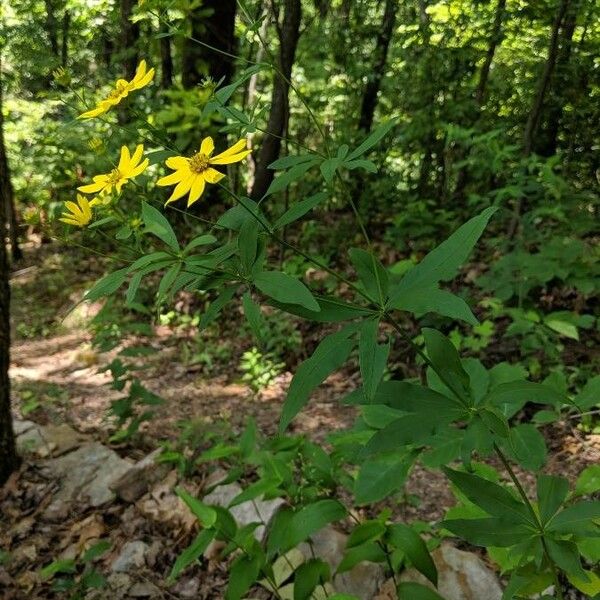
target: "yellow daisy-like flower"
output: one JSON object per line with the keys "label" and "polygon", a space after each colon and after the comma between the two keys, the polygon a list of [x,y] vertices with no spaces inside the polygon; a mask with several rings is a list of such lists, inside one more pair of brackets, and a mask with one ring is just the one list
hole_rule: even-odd
{"label": "yellow daisy-like flower", "polygon": [[126,146],[122,146],[121,151],[119,165],[109,173],[98,175],[93,177],[93,183],[78,187],[78,190],[85,193],[96,194],[94,193],[106,194],[110,193],[114,187],[119,194],[123,185],[130,179],[134,178],[141,174],[147,167],[149,163],[149,159],[145,159],[141,162],[143,151],[143,145],[139,144],[136,149],[132,157]]}
{"label": "yellow daisy-like flower", "polygon": [[70,201],[65,201],[65,207],[69,212],[63,212],[61,217],[59,220],[70,225],[81,227],[87,226],[92,218],[92,203],[88,201],[85,196],[78,194],[77,197],[77,203]]}
{"label": "yellow daisy-like flower", "polygon": [[78,118],[91,118],[96,117],[107,112],[114,106],[120,103],[131,92],[143,88],[151,82],[155,73],[155,69],[151,68],[148,72],[145,60],[142,60],[137,67],[136,72],[132,80],[119,79],[116,83],[113,89],[105,99],[99,101],[95,108],[79,115]]}
{"label": "yellow daisy-like flower", "polygon": [[190,158],[179,156],[171,157],[166,160],[166,165],[176,171],[158,180],[157,185],[162,186],[176,185],[166,204],[175,201],[188,194],[188,207],[198,200],[204,191],[206,183],[216,184],[226,176],[212,167],[214,165],[225,165],[240,161],[249,154],[251,150],[245,150],[246,140],[242,139],[225,151],[211,158],[211,154],[214,150],[214,143],[212,137],[207,137],[201,142],[200,151]]}

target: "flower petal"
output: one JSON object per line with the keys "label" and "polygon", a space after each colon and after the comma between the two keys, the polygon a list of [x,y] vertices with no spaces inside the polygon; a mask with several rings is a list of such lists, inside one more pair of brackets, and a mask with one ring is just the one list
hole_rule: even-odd
{"label": "flower petal", "polygon": [[142,144],[138,144],[140,145],[137,145],[133,155],[132,154],[131,161],[131,168],[135,169],[142,157],[144,148]]}
{"label": "flower petal", "polygon": [[238,162],[244,159],[252,151],[247,150],[236,154],[225,155],[225,153],[216,156],[208,162],[214,165],[223,165]]}
{"label": "flower petal", "polygon": [[200,153],[201,153],[208,157],[211,155],[214,150],[214,142],[212,137],[208,136],[202,140],[200,148]]}
{"label": "flower petal", "polygon": [[137,177],[139,175],[148,167],[149,163],[149,159],[147,157],[146,159],[131,171],[128,175],[129,178]]}
{"label": "flower petal", "polygon": [[75,216],[79,216],[83,214],[81,208],[75,203],[71,201],[66,201],[65,203],[65,207]]}
{"label": "flower petal", "polygon": [[102,190],[107,186],[107,182],[96,182],[94,183],[78,187],[77,190],[86,193],[96,193]]}
{"label": "flower petal", "polygon": [[215,169],[209,168],[203,173],[204,178],[208,183],[215,184],[225,177],[225,174],[221,173]]}
{"label": "flower petal", "polygon": [[170,197],[167,201],[166,204],[173,202],[179,199],[189,192],[190,189],[194,180],[194,176],[189,176],[178,184],[173,191],[172,195]]}
{"label": "flower petal", "polygon": [[120,158],[117,169],[122,172],[125,172],[130,169],[131,156],[127,146],[123,145],[121,149]]}
{"label": "flower petal", "polygon": [[179,170],[161,178],[156,182],[157,186],[166,186],[175,184],[181,181],[190,176],[190,173]]}
{"label": "flower petal", "polygon": [[165,163],[169,168],[174,169],[183,169],[189,167],[189,159],[182,156],[174,156],[167,158],[166,163]]}
{"label": "flower petal", "polygon": [[80,119],[84,119],[93,118],[100,115],[105,113],[109,110],[109,106],[103,105],[103,103],[99,103],[95,108],[85,112],[81,114],[76,118]]}
{"label": "flower petal", "polygon": [[191,187],[188,202],[188,207],[198,200],[202,194],[205,188],[205,183],[204,174],[200,174],[195,176],[193,183]]}

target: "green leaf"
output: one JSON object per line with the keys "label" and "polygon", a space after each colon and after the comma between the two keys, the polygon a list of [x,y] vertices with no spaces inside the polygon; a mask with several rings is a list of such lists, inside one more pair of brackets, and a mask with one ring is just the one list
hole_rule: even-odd
{"label": "green leaf", "polygon": [[88,301],[95,301],[105,296],[109,296],[118,290],[124,282],[130,269],[128,268],[123,268],[107,275],[94,284],[94,285],[85,295],[84,299]]}
{"label": "green leaf", "polygon": [[238,244],[238,248],[243,271],[247,275],[252,272],[252,268],[256,259],[258,244],[259,223],[254,219],[248,218],[242,225],[239,231]]}
{"label": "green leaf", "polygon": [[318,386],[333,372],[343,364],[356,344],[356,342],[348,338],[355,333],[357,326],[348,326],[343,329],[324,338],[319,344],[310,358],[306,360],[298,367],[290,385],[283,407],[279,427],[280,432],[284,431],[293,419],[308,401],[313,390]]}
{"label": "green leaf", "polygon": [[454,319],[459,319],[473,325],[477,325],[478,321],[465,301],[461,298],[445,290],[440,289],[436,287],[424,287],[422,288],[410,288],[400,295],[396,296],[393,302],[391,301],[387,304],[391,308],[406,311],[414,314],[419,317],[429,312],[431,312]]}
{"label": "green leaf", "polygon": [[238,284],[232,285],[224,288],[219,295],[211,304],[200,320],[199,327],[200,331],[204,329],[217,318],[221,311],[232,299],[238,288]]}
{"label": "green leaf", "polygon": [[562,477],[540,474],[537,480],[537,494],[540,516],[542,524],[546,524],[556,513],[566,498],[569,490],[569,484],[568,480]]}
{"label": "green leaf", "polygon": [[589,495],[594,494],[600,491],[600,465],[596,464],[587,467],[582,471],[577,480],[575,486],[575,495],[579,496],[584,495]]}
{"label": "green leaf", "polygon": [[274,230],[280,229],[289,224],[299,219],[327,198],[327,194],[324,192],[320,192],[306,199],[296,203],[287,210],[274,224]]}
{"label": "green leaf", "polygon": [[245,316],[255,337],[259,342],[263,342],[264,323],[260,309],[260,308],[253,300],[249,291],[246,291],[242,298],[242,302]]}
{"label": "green leaf", "polygon": [[323,499],[304,506],[294,514],[289,523],[288,529],[285,536],[286,542],[284,549],[286,550],[295,547],[329,523],[343,519],[347,514],[344,506],[336,500],[330,499]]}
{"label": "green leaf", "polygon": [[332,323],[366,317],[375,315],[374,311],[349,304],[335,298],[317,296],[316,300],[320,308],[319,312],[311,311],[298,305],[278,302],[271,299],[269,303],[283,311],[300,317],[309,320],[317,322]]}
{"label": "green leaf", "polygon": [[438,331],[430,328],[423,328],[423,333],[428,356],[438,376],[443,376],[443,381],[454,393],[459,398],[466,402],[471,403],[470,379],[463,367],[460,358],[456,349],[449,339]]}
{"label": "green leaf", "polygon": [[582,532],[586,532],[594,528],[592,520],[600,519],[600,501],[581,501],[563,510],[553,517],[547,525],[547,530],[565,534]]}
{"label": "green leaf", "polygon": [[225,595],[225,600],[240,600],[257,580],[259,576],[262,565],[262,557],[258,554],[251,556],[246,554],[242,554],[235,559],[229,569],[229,583]]}
{"label": "green leaf", "polygon": [[442,467],[444,472],[451,481],[469,500],[491,515],[510,520],[517,523],[527,523],[535,525],[532,521],[527,507],[502,486],[475,475]]}
{"label": "green leaf", "polygon": [[347,541],[347,548],[350,548],[361,545],[365,543],[379,539],[384,534],[386,530],[384,523],[381,520],[373,519],[371,520],[365,521],[353,528]]}
{"label": "green leaf", "polygon": [[210,234],[203,234],[192,239],[185,247],[183,252],[186,254],[192,250],[200,246],[209,245],[216,243],[217,239],[214,235]]}
{"label": "green leaf", "polygon": [[214,538],[216,532],[212,529],[205,529],[200,531],[194,540],[177,558],[168,577],[168,582],[173,583],[183,570],[200,558],[208,547],[210,543]]}
{"label": "green leaf", "polygon": [[598,375],[588,380],[582,390],[575,399],[576,406],[582,411],[589,410],[600,404],[600,375]]}
{"label": "green leaf", "polygon": [[305,562],[296,569],[294,579],[294,600],[308,600],[317,586],[330,580],[330,568],[328,564],[322,560],[317,558],[312,558]]}
{"label": "green leaf", "polygon": [[43,579],[51,578],[58,573],[74,573],[77,571],[75,561],[72,559],[64,559],[60,560],[55,560],[45,567],[41,569],[40,574]]}
{"label": "green leaf", "polygon": [[440,282],[452,279],[456,274],[459,268],[465,261],[497,208],[490,207],[463,225],[445,241],[425,256],[423,260],[408,272],[403,278],[390,292],[389,306],[394,306],[397,298],[402,296],[408,289],[429,287]]}
{"label": "green leaf", "polygon": [[264,478],[266,479],[261,479],[251,484],[231,500],[229,506],[230,508],[248,501],[253,500],[267,493],[274,492],[278,487],[281,482],[281,478]]}
{"label": "green leaf", "polygon": [[346,157],[346,161],[351,161],[363,155],[368,150],[377,144],[397,123],[397,118],[392,118],[376,127],[373,131],[361,144]]}
{"label": "green leaf", "polygon": [[110,541],[106,540],[102,540],[88,548],[82,557],[82,562],[91,562],[95,560],[104,554],[110,549],[112,545]]}
{"label": "green leaf", "polygon": [[442,521],[440,525],[457,536],[476,546],[509,547],[516,545],[533,536],[534,532],[523,524],[519,524],[502,518],[494,517],[485,517],[487,518],[465,519],[454,519]]}
{"label": "green leaf", "polygon": [[180,248],[175,234],[170,224],[161,212],[146,202],[142,202],[142,218],[146,227],[146,231],[153,234],[160,239],[174,251],[179,252]]}
{"label": "green leaf", "polygon": [[350,570],[363,561],[376,562],[384,562],[386,559],[386,554],[379,544],[373,542],[369,542],[346,550],[342,559],[336,570],[337,573],[342,573]]}
{"label": "green leaf", "polygon": [[387,297],[389,282],[388,273],[379,260],[374,254],[358,248],[351,248],[349,251],[349,257],[366,292],[373,301],[378,304],[382,304]]}
{"label": "green leaf", "polygon": [[402,488],[414,460],[414,454],[395,450],[396,451],[363,460],[354,487],[356,503],[362,505],[377,502],[396,492]]}
{"label": "green leaf", "polygon": [[184,488],[177,488],[176,491],[177,495],[182,499],[205,528],[210,528],[214,526],[217,521],[217,513],[215,509],[205,504],[190,494]]}
{"label": "green leaf", "polygon": [[410,527],[404,524],[398,523],[388,527],[388,543],[394,547],[403,551],[410,561],[413,567],[415,568],[437,587],[438,576],[437,570],[425,543],[421,537]]}
{"label": "green leaf", "polygon": [[545,385],[532,382],[519,380],[498,385],[487,395],[484,401],[499,407],[507,418],[514,416],[527,402],[531,402],[539,404],[550,404],[558,407],[564,403],[568,402],[568,398],[553,388]]}
{"label": "green leaf", "polygon": [[302,282],[282,272],[274,271],[261,271],[255,278],[253,284],[266,295],[279,302],[290,304],[296,304],[304,307],[311,311],[320,312],[320,307],[310,291]]}
{"label": "green leaf", "polygon": [[328,185],[332,181],[338,168],[342,165],[343,159],[337,157],[333,157],[324,160],[320,166],[320,170],[325,180]]}
{"label": "green leaf", "polygon": [[363,382],[363,389],[365,396],[367,402],[372,402],[387,365],[387,361],[390,349],[390,343],[381,345],[377,343],[379,324],[379,320],[366,320],[361,329],[359,341],[359,362],[361,375]]}
{"label": "green leaf", "polygon": [[568,574],[577,578],[583,581],[590,581],[583,569],[577,547],[575,543],[571,541],[561,540],[555,540],[549,537],[545,537],[545,544],[551,559],[555,562],[557,566]]}
{"label": "green leaf", "polygon": [[400,582],[397,588],[399,598],[409,600],[445,600],[438,593],[421,584],[412,582]]}
{"label": "green leaf", "polygon": [[283,190],[288,187],[291,183],[300,179],[305,175],[307,171],[317,164],[319,161],[316,157],[312,156],[310,160],[299,163],[293,166],[279,175],[273,180],[264,196],[266,197]]}
{"label": "green leaf", "polygon": [[508,447],[516,461],[525,468],[533,471],[537,471],[546,463],[547,453],[545,442],[543,437],[534,425],[528,424],[520,424],[510,429],[508,441]]}
{"label": "green leaf", "polygon": [[291,155],[280,158],[268,165],[268,169],[277,170],[287,169],[294,166],[308,162],[313,162],[316,160],[316,156],[313,154],[307,153],[305,154],[295,155]]}

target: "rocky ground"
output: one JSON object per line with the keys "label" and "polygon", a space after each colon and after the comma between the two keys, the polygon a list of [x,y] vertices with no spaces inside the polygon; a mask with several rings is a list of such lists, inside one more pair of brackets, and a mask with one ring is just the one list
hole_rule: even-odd
{"label": "rocky ground", "polygon": [[[75,578],[79,581],[92,571],[104,574],[106,586],[81,597],[92,598],[190,598],[219,600],[227,583],[226,563],[219,558],[218,548],[211,547],[202,563],[185,571],[174,585],[164,583],[178,554],[192,541],[197,526],[194,518],[173,491],[178,484],[199,497],[210,493],[209,501],[225,505],[238,491],[235,487],[218,485],[218,470],[199,472],[183,480],[176,470],[156,462],[158,442],[176,439],[179,421],[200,416],[209,423],[225,422],[237,432],[247,415],[253,415],[264,434],[273,433],[290,374],[284,374],[262,394],[254,394],[231,373],[210,376],[176,359],[186,339],[169,328],[159,328],[153,341],[156,353],[148,358],[143,377],[144,385],[167,400],[153,421],[144,426],[136,442],[108,443],[112,424],[106,419],[107,409],[117,393],[108,386],[112,378],[101,369],[114,358],[114,352],[101,354],[92,349],[85,326],[99,307],[83,305],[70,312],[82,293],[72,282],[81,278],[81,270],[67,275],[51,260],[35,258],[13,277],[15,340],[12,355],[13,398],[19,447],[24,457],[23,465],[0,491],[0,596],[2,600],[70,597],[71,592],[52,590],[53,583],[42,570],[54,560],[74,561]],[[447,600],[494,600],[501,597],[500,579],[480,555],[444,544],[434,552],[440,575],[440,590]],[[354,418],[353,408],[340,406],[339,399],[357,383],[350,375],[344,374],[328,379],[293,426],[321,442],[326,432],[347,426]],[[582,435],[570,422],[546,431],[550,454],[549,470],[575,478],[585,466],[600,461],[600,435]],[[419,503],[391,503],[396,519],[436,521],[454,500],[442,475],[416,468],[407,486],[408,495],[419,495]],[[364,563],[334,581],[336,588],[370,600],[394,600],[393,587],[379,566]],[[334,567],[341,559],[346,534],[328,528],[318,533],[313,541],[315,551]],[[278,505],[274,501],[236,506],[235,516],[242,524],[258,520],[268,523]],[[107,542],[103,554],[83,562],[86,551],[101,541]],[[67,279],[49,293],[45,277],[55,284],[58,272]],[[286,565],[280,568],[278,584],[286,588]],[[267,590],[256,587],[253,598],[270,598]],[[292,561],[303,561],[302,547]],[[44,314],[34,316],[45,301]]]}

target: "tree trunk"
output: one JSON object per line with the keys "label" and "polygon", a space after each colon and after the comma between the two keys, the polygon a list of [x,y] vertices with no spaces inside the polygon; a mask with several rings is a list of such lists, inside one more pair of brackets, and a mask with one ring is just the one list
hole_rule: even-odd
{"label": "tree trunk", "polygon": [[266,192],[274,177],[274,172],[267,167],[280,156],[281,138],[286,128],[289,110],[289,84],[297,46],[302,13],[300,0],[284,0],[284,8],[283,21],[279,35],[280,40],[279,57],[279,73],[274,74],[273,88],[271,100],[271,110],[266,130],[257,159],[254,184],[252,188],[251,197],[256,200],[262,198]]}
{"label": "tree trunk", "polygon": [[[208,76],[216,82],[222,81],[225,85],[230,82],[234,71],[236,43],[235,32],[236,0],[207,0],[191,14],[191,38],[184,40],[182,51],[182,82],[184,87],[188,89],[197,85]],[[209,15],[205,14],[208,10],[212,11]]]}
{"label": "tree trunk", "polygon": [[559,47],[559,33],[567,10],[569,6],[570,0],[561,0],[552,27],[549,46],[548,55],[541,77],[539,78],[536,91],[528,117],[523,136],[523,152],[525,156],[529,156],[532,151],[535,137],[537,133],[547,93],[556,65]]}
{"label": "tree trunk", "polygon": [[574,1],[568,7],[560,30],[559,41],[560,46],[556,63],[555,74],[552,85],[554,92],[553,97],[549,104],[547,112],[543,117],[538,139],[533,142],[534,151],[538,154],[548,157],[556,153],[558,135],[563,113],[569,94],[573,92],[573,85],[569,80],[569,67],[575,29],[580,6],[580,2]]}
{"label": "tree trunk", "polygon": [[123,55],[124,74],[126,79],[131,79],[134,77],[138,63],[138,43],[140,35],[140,30],[139,23],[132,23],[131,18],[133,13],[133,9],[136,4],[136,0],[120,0],[121,43],[120,51]]}
{"label": "tree trunk", "polygon": [[62,26],[62,34],[61,57],[61,64],[64,69],[67,65],[68,55],[68,43],[70,23],[71,16],[70,11],[66,10],[63,15]]}
{"label": "tree trunk", "polygon": [[359,128],[366,132],[370,132],[378,99],[378,95],[386,66],[388,50],[392,36],[396,18],[396,12],[399,6],[397,0],[386,0],[381,25],[377,37],[374,55],[374,61],[372,71],[372,75],[369,79],[365,89],[362,101],[359,124]]}
{"label": "tree trunk", "polygon": [[490,71],[496,50],[502,39],[502,27],[506,6],[506,0],[498,0],[496,7],[494,21],[490,40],[485,59],[480,71],[478,84],[475,96],[476,100],[477,106],[481,107],[485,98],[485,94]]}
{"label": "tree trunk", "polygon": [[10,404],[10,384],[8,372],[9,366],[10,336],[10,301],[9,268],[5,236],[7,217],[7,208],[10,202],[8,181],[10,185],[3,133],[1,63],[0,62],[0,486],[4,483],[12,472],[18,467],[19,461],[16,451]]}
{"label": "tree trunk", "polygon": [[160,40],[161,62],[161,87],[166,90],[172,86],[173,78],[173,64],[171,48],[171,42],[170,37],[162,37]]}
{"label": "tree trunk", "polygon": [[46,32],[48,36],[52,54],[59,59],[58,25],[56,14],[56,7],[54,4],[53,0],[45,0],[46,18]]}

